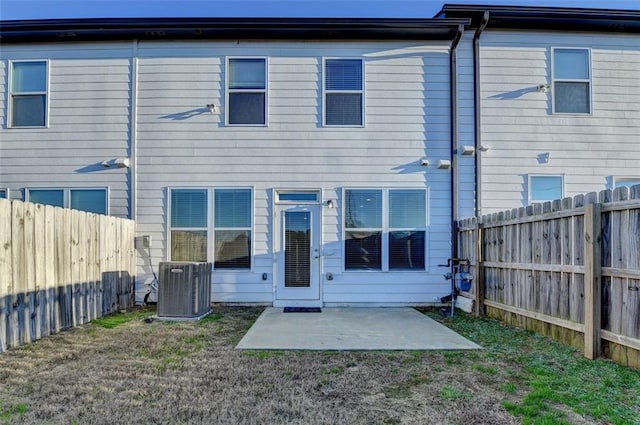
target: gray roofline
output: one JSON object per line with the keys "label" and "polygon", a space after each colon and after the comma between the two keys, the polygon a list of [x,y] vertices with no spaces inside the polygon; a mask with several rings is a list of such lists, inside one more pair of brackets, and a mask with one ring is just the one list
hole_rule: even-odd
{"label": "gray roofline", "polygon": [[102,19],[17,20],[0,22],[0,43],[19,42],[80,41],[143,39],[322,39],[417,39],[451,40],[455,37],[459,26],[469,24],[469,19],[443,19],[427,18],[423,19],[333,18],[138,18],[110,18]]}
{"label": "gray roofline", "polygon": [[469,4],[445,4],[436,17],[463,18],[471,19],[471,28],[477,28],[485,11],[489,11],[490,19],[487,28],[500,29],[519,29],[526,30],[531,29],[569,31],[590,31],[640,33],[640,10],[604,9],[553,7],[525,6],[500,6]]}

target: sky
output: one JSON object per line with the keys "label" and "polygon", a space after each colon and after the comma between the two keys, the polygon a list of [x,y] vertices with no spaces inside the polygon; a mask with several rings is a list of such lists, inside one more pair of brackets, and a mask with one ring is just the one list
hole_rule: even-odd
{"label": "sky", "polygon": [[0,0],[0,20],[79,18],[165,17],[329,17],[400,18],[404,17],[421,18],[433,17],[446,3],[578,7],[640,10],[640,0],[470,0],[270,0]]}

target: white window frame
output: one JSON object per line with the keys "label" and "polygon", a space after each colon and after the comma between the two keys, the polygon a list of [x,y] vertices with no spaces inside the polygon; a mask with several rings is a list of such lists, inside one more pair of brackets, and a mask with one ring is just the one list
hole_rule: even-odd
{"label": "white window frame", "polygon": [[[429,261],[430,257],[428,249],[429,245],[430,209],[430,193],[429,188],[421,187],[391,187],[387,188],[379,187],[343,187],[341,197],[342,201],[342,217],[341,222],[342,230],[341,234],[342,240],[341,246],[342,252],[342,270],[346,273],[422,273],[429,271],[430,265]],[[358,228],[354,230],[366,232],[381,231],[381,269],[377,270],[369,270],[347,269],[345,264],[346,256],[346,247],[345,249],[347,227],[346,226],[346,192],[350,190],[376,190],[382,192],[382,228]],[[390,231],[425,231],[424,262],[424,269],[390,269],[389,264],[389,249]],[[390,210],[389,197],[389,192],[395,190],[419,190],[424,191],[425,197],[425,227],[411,228],[391,228],[389,214]]]}
{"label": "white window frame", "polygon": [[40,187],[30,187],[25,189],[25,201],[30,202],[30,190],[49,191],[63,191],[63,208],[71,208],[71,191],[75,191],[104,190],[105,192],[106,202],[105,201],[106,210],[105,215],[110,215],[110,191],[109,187]]}
{"label": "white window frame", "polygon": [[[186,186],[172,186],[167,188],[167,216],[165,238],[167,242],[166,257],[167,261],[172,261],[171,254],[171,233],[173,229],[171,226],[171,195],[173,190],[207,190],[207,207],[206,228],[175,228],[180,230],[195,231],[207,230],[207,262],[211,262],[215,270],[215,230],[218,229],[215,225],[215,190],[237,190],[241,189],[250,190],[251,194],[250,219],[250,229],[251,234],[250,253],[250,267],[239,269],[228,268],[216,269],[220,272],[245,273],[250,273],[254,271],[255,265],[255,190],[254,186],[240,186],[236,187],[224,186],[217,187],[196,186],[192,187]],[[223,230],[246,230],[246,228],[219,228]]]}
{"label": "white window frame", "polygon": [[612,186],[611,188],[612,190],[623,186],[618,186],[618,182],[628,182],[630,181],[635,182],[639,182],[636,184],[640,184],[640,176],[617,176],[619,177],[613,176]]}
{"label": "white window frame", "polygon": [[[24,129],[36,128],[37,129],[49,127],[49,104],[50,98],[49,94],[50,90],[50,61],[47,59],[28,59],[24,60],[9,60],[8,81],[8,87],[9,97],[8,99],[7,128]],[[13,102],[13,97],[17,95],[45,95],[44,125],[40,126],[14,126],[13,123]],[[45,92],[13,92],[13,71],[15,63],[26,63],[28,62],[41,62],[45,63],[46,70],[45,75]]]}
{"label": "white window frame", "polygon": [[[592,77],[592,68],[591,49],[587,47],[556,46],[551,48],[551,78],[552,94],[551,105],[553,114],[562,115],[570,115],[589,116],[593,114]],[[555,82],[563,82],[586,83],[588,84],[588,91],[589,101],[588,106],[589,110],[586,112],[557,112],[555,109]],[[586,79],[561,79],[555,77],[555,50],[581,50],[587,52],[588,73],[589,77]]]}
{"label": "white window frame", "polygon": [[[265,56],[226,56],[225,61],[225,126],[234,127],[268,127],[269,123],[269,95],[269,57]],[[264,93],[264,102],[265,120],[264,124],[235,124],[229,122],[230,110],[229,98],[231,92],[236,93]],[[235,59],[243,60],[241,59],[253,60],[257,59],[264,60],[265,64],[265,75],[264,77],[265,85],[264,89],[229,89],[229,65],[230,61]]]}
{"label": "white window frame", "polygon": [[2,193],[5,195],[4,198],[0,198],[1,199],[10,199],[10,188],[0,187],[0,193]]}
{"label": "white window frame", "polygon": [[565,198],[565,176],[562,174],[528,174],[527,181],[527,195],[528,205],[538,204],[555,200],[556,199],[536,200],[532,200],[532,178],[539,177],[560,177],[561,181],[561,194],[560,199]]}
{"label": "white window frame", "polygon": [[[364,128],[366,123],[365,121],[366,115],[365,111],[366,107],[366,100],[365,96],[366,90],[365,84],[366,78],[366,62],[364,57],[322,57],[322,79],[321,83],[322,87],[322,123],[323,127],[334,128]],[[361,117],[361,124],[345,125],[335,125],[326,123],[326,114],[327,94],[340,93],[353,94],[357,93],[361,95],[362,100]],[[361,73],[362,79],[361,84],[362,90],[326,90],[326,64],[327,60],[359,60],[361,63]]]}

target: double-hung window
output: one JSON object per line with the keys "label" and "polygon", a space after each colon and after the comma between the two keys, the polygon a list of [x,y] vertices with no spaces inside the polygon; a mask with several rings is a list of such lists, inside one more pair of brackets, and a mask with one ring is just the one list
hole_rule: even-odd
{"label": "double-hung window", "polygon": [[372,270],[387,271],[410,270],[425,270],[426,263],[427,198],[425,189],[346,189],[344,196],[345,224],[345,270]]}
{"label": "double-hung window", "polygon": [[266,125],[267,121],[267,62],[265,58],[228,58],[227,63],[227,125]]}
{"label": "double-hung window", "polygon": [[364,64],[362,59],[324,59],[324,126],[364,126]]}
{"label": "double-hung window", "polygon": [[564,180],[562,175],[529,175],[529,203],[536,203],[550,201],[563,198],[564,194]]}
{"label": "double-hung window", "polygon": [[588,114],[591,112],[591,83],[590,60],[590,53],[589,49],[581,48],[552,48],[553,108],[554,113],[565,113]]}
{"label": "double-hung window", "polygon": [[200,262],[213,260],[215,269],[224,269],[247,270],[251,268],[252,224],[252,190],[247,188],[212,189],[202,188],[170,189],[170,260],[175,261],[193,261]]}
{"label": "double-hung window", "polygon": [[30,202],[61,207],[65,207],[93,213],[100,214],[108,214],[108,190],[104,188],[53,189],[48,188],[44,189],[31,188],[27,190],[29,203]]}
{"label": "double-hung window", "polygon": [[43,127],[47,125],[47,84],[48,69],[46,61],[16,61],[11,62],[10,73],[10,127]]}

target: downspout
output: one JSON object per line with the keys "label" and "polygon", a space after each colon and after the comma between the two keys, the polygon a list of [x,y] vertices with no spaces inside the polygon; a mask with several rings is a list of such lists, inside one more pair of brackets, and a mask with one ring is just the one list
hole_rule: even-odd
{"label": "downspout", "polygon": [[130,76],[131,80],[130,84],[130,103],[129,126],[129,133],[130,143],[129,152],[130,162],[129,175],[130,179],[129,202],[129,219],[137,221],[137,99],[138,59],[138,40],[133,40],[132,45],[132,52]]}
{"label": "downspout", "polygon": [[475,213],[476,217],[482,216],[482,203],[481,168],[482,163],[481,122],[480,76],[479,39],[481,34],[487,26],[489,19],[489,10],[485,11],[481,22],[479,26],[476,30],[473,39],[473,61],[474,83],[474,128],[475,150],[475,163],[474,167],[475,181]]}
{"label": "downspout", "polygon": [[464,31],[464,26],[459,24],[457,32],[451,44],[450,51],[450,120],[451,158],[451,222],[452,241],[451,248],[451,254],[450,258],[457,258],[457,237],[458,213],[458,187],[457,164],[458,126],[457,95],[457,53],[456,49]]}

